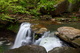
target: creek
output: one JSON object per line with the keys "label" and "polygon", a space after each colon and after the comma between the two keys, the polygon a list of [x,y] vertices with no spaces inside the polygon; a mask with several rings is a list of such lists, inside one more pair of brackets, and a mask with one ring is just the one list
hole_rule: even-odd
{"label": "creek", "polygon": [[[46,48],[47,51],[49,51],[49,49],[56,48],[54,46],[56,46],[56,47],[60,47],[63,46],[62,41],[58,37],[55,36],[53,36],[53,38],[49,37],[48,35],[52,34],[49,31],[43,34],[43,36],[37,40],[35,40],[35,42],[34,42],[34,38],[33,38],[34,36],[30,36],[30,34],[31,32],[30,32],[31,28],[30,28],[30,24],[27,25],[23,24],[20,26],[21,29],[21,26],[25,26],[23,28],[25,27],[26,28],[25,30],[26,30],[26,32],[24,32],[24,30],[20,32],[23,33],[24,32],[24,37],[20,39],[16,38],[16,39],[19,39],[15,41],[13,48],[17,48],[21,46],[21,44],[19,46],[15,46],[16,45],[16,43],[18,40],[21,40],[21,42],[20,43],[23,43],[22,45],[24,45],[27,44],[28,45],[28,44],[35,44],[35,45],[40,45]],[[47,25],[45,24],[47,29],[48,28],[51,32],[56,31],[58,27],[58,28],[63,26],[70,26],[70,27],[74,27],[78,29],[80,29],[80,23],[72,22],[71,23],[64,23],[65,24],[55,25],[54,23],[52,26],[51,24],[48,25],[48,24]],[[11,47],[6,45],[5,44],[1,45],[2,49],[3,49],[3,51],[9,50],[8,49]],[[49,44],[51,42],[56,44],[59,43],[58,45],[55,45],[53,44],[54,45],[53,47],[52,45],[50,44],[51,46],[49,46]],[[26,26],[29,26],[29,28],[26,28]],[[26,32],[27,32],[28,34],[27,34],[27,37],[26,37]],[[45,40],[50,40],[50,41],[45,41]],[[51,40],[55,40],[53,42]],[[17,34],[17,37],[19,34]],[[48,34],[45,36],[45,34]],[[25,41],[28,40],[28,42]],[[38,42],[38,44],[35,43]],[[45,45],[48,44],[48,46]],[[42,39],[43,41],[40,40]],[[44,37],[46,37],[45,39]],[[23,39],[22,41],[21,39]],[[58,42],[55,42],[58,41]],[[24,38],[26,38],[24,39]],[[48,48],[50,48],[48,49]],[[27,30],[26,29],[27,29]],[[21,35],[21,34],[20,34]],[[19,36],[20,37],[20,36]],[[44,36],[44,37],[43,36]],[[44,39],[43,38],[44,38]],[[46,43],[45,43],[46,42]],[[15,47],[14,46],[15,46]]]}
{"label": "creek", "polygon": [[[55,37],[53,33],[53,35],[50,34],[50,32],[45,32],[42,36],[42,37],[37,40],[33,39],[35,38],[35,35],[31,35],[31,30],[30,25],[32,24],[25,22],[23,23],[22,23],[19,30],[15,40],[14,47],[13,45],[12,49],[22,47],[20,46],[32,44],[33,45],[38,45],[43,46],[46,50],[47,52],[56,47],[61,47],[62,45],[61,40],[60,42],[59,38]],[[52,36],[52,37],[51,38],[51,36]],[[33,43],[33,41],[34,41],[34,42]]]}

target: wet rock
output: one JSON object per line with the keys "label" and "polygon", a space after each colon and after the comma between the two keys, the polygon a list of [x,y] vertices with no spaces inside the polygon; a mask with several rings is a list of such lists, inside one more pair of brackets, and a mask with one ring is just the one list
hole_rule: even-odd
{"label": "wet rock", "polygon": [[58,35],[60,33],[58,32],[54,32],[55,35]]}
{"label": "wet rock", "polygon": [[9,46],[13,44],[10,42],[9,43],[5,44]]}
{"label": "wet rock", "polygon": [[[31,27],[33,31],[37,31],[42,28],[44,28],[46,27],[42,24],[41,24],[37,21],[35,24],[31,25]],[[39,21],[40,21],[40,20],[39,19]],[[34,20],[34,22],[35,22],[35,21]]]}
{"label": "wet rock", "polygon": [[80,47],[80,30],[78,29],[76,29],[72,27],[61,27],[57,29],[59,34],[58,35],[61,39],[65,40],[65,41],[70,43],[76,47]]}
{"label": "wet rock", "polygon": [[26,45],[28,46],[23,46],[19,48],[8,50],[10,51],[3,52],[6,53],[47,53],[45,49],[43,47],[35,45]]}
{"label": "wet rock", "polygon": [[40,28],[42,29],[38,29],[40,30],[35,33],[40,34],[41,34],[49,30],[46,29],[48,28]]}
{"label": "wet rock", "polygon": [[78,49],[73,48],[69,47],[59,47],[55,48],[52,50],[47,53],[80,53],[80,50]]}
{"label": "wet rock", "polygon": [[51,19],[51,21],[55,22],[57,20],[55,19]]}
{"label": "wet rock", "polygon": [[56,21],[65,22],[71,22],[73,20],[70,18],[64,18],[58,17],[60,18],[56,18]]}
{"label": "wet rock", "polygon": [[72,43],[80,47],[80,38],[78,38],[74,40],[73,39]]}
{"label": "wet rock", "polygon": [[44,20],[49,20],[53,17],[50,15],[44,15],[39,17],[41,18],[39,19]]}
{"label": "wet rock", "polygon": [[62,24],[62,21],[61,23],[60,18],[58,19],[56,18],[58,17],[51,19],[51,22],[55,24]]}
{"label": "wet rock", "polygon": [[0,41],[0,45],[4,44],[3,43],[3,41]]}

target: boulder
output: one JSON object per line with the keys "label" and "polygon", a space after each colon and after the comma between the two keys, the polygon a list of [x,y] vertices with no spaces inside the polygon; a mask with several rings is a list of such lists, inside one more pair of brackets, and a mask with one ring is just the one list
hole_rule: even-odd
{"label": "boulder", "polygon": [[3,52],[6,53],[47,53],[45,49],[43,47],[35,45],[26,45],[28,46],[23,46],[19,48],[8,50],[10,51]]}
{"label": "boulder", "polygon": [[69,47],[58,47],[56,48],[55,48],[52,50],[47,53],[80,53],[79,49],[77,49]]}
{"label": "boulder", "polygon": [[74,40],[73,39],[72,43],[80,47],[80,38],[78,38]]}
{"label": "boulder", "polygon": [[35,33],[40,34],[41,34],[49,30],[46,28],[41,28]]}
{"label": "boulder", "polygon": [[[61,15],[61,13],[68,12],[75,12],[79,11],[80,1],[78,0],[59,0],[55,1],[57,3],[55,4],[54,4],[52,8],[49,9],[51,10],[48,10],[43,7],[40,8],[40,12],[43,14],[48,14],[48,13],[53,16],[53,17],[57,15]],[[53,9],[55,10],[52,10]]]}
{"label": "boulder", "polygon": [[62,39],[70,43],[76,47],[80,47],[80,30],[78,29],[76,29],[72,27],[61,27],[57,29],[58,31],[58,36]]}
{"label": "boulder", "polygon": [[55,10],[50,12],[52,16],[53,15],[60,15],[62,13],[67,11],[69,3],[67,0],[61,0],[63,1],[59,2],[55,5],[54,6],[56,9]]}
{"label": "boulder", "polygon": [[62,13],[67,11],[69,4],[68,0],[58,0],[58,2],[54,5],[52,6],[56,9],[53,11],[49,10],[49,11],[45,9],[44,8],[43,6],[40,10],[41,13],[46,14],[49,12],[52,16],[56,15],[60,15]]}

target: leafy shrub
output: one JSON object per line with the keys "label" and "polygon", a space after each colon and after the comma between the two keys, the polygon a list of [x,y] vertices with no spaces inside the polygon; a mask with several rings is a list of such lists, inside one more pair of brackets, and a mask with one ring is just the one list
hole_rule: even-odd
{"label": "leafy shrub", "polygon": [[44,7],[44,9],[46,9],[48,11],[54,11],[55,9],[54,5],[57,3],[53,0],[49,1],[51,0],[40,0],[38,8]]}
{"label": "leafy shrub", "polygon": [[57,2],[53,1],[49,1],[45,0],[46,1],[40,0],[40,4],[39,7],[44,7],[46,9],[51,10],[48,8],[53,8],[53,5]]}
{"label": "leafy shrub", "polygon": [[68,0],[69,2],[75,4],[76,2],[80,2],[80,0]]}
{"label": "leafy shrub", "polygon": [[12,23],[12,20],[15,19],[9,16],[7,15],[9,14],[1,14],[0,17],[0,19],[8,21],[11,21]]}
{"label": "leafy shrub", "polygon": [[7,29],[12,31],[17,32],[19,29],[19,24],[17,23],[15,23],[15,25],[12,24],[7,27]]}
{"label": "leafy shrub", "polygon": [[34,10],[30,10],[30,13],[35,16],[41,15],[40,14],[37,9],[32,9]]}
{"label": "leafy shrub", "polygon": [[[1,11],[0,19],[10,21],[11,21],[12,17],[8,16],[11,14],[14,14],[19,13],[24,14],[24,13],[26,14],[30,14],[35,16],[39,16],[40,14],[39,10],[40,10],[41,7],[43,7],[47,10],[50,11],[54,11],[56,9],[52,6],[57,3],[56,2],[55,0],[0,0],[0,13]],[[30,7],[33,7],[33,9],[30,9]],[[8,20],[8,19],[9,19],[10,20]]]}

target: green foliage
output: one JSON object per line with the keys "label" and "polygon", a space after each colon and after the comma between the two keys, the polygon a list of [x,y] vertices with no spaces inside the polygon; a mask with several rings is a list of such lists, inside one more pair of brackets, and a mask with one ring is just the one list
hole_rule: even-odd
{"label": "green foliage", "polygon": [[31,11],[30,9],[30,14],[34,15],[35,16],[39,16],[41,14],[36,10],[38,9],[32,9]]}
{"label": "green foliage", "polygon": [[25,8],[21,6],[18,6],[14,7],[16,6],[12,6],[10,7],[14,14],[15,13],[27,13],[26,9]]}
{"label": "green foliage", "polygon": [[78,18],[76,16],[72,16],[74,17],[70,17],[73,18]]}
{"label": "green foliage", "polygon": [[[52,6],[57,3],[55,2],[57,1],[51,0],[0,0],[0,10],[1,16],[0,14],[0,19],[4,20],[11,21],[13,18],[8,15],[13,14],[18,14],[16,13],[25,14],[30,14],[36,16],[36,17],[40,15],[40,12],[39,11],[41,7],[43,7],[48,11],[54,11],[56,9]],[[31,8],[32,8],[32,9],[31,10]],[[14,17],[14,19],[15,19],[15,18]]]}
{"label": "green foliage", "polygon": [[16,23],[15,25],[12,24],[6,28],[9,30],[13,30],[11,31],[17,32],[19,28],[19,24]]}
{"label": "green foliage", "polygon": [[42,0],[40,0],[40,4],[39,7],[44,7],[45,9],[49,8],[53,8],[53,5],[57,3],[54,1]]}
{"label": "green foliage", "polygon": [[68,0],[69,2],[75,4],[75,3],[80,1],[80,0]]}
{"label": "green foliage", "polygon": [[[25,14],[23,13],[29,14],[28,10],[27,12],[26,9],[23,5],[22,6],[20,2],[24,1],[25,2],[24,0],[19,0],[21,1],[17,0],[0,0],[0,13],[1,11],[0,19],[8,21],[12,21],[13,18],[8,15],[15,13],[13,14],[20,13]],[[25,4],[24,3],[24,5],[25,5]]]}
{"label": "green foliage", "polygon": [[67,0],[71,3],[73,3],[73,0]]}
{"label": "green foliage", "polygon": [[52,0],[40,0],[38,8],[44,7],[47,11],[54,11],[56,9],[52,6],[56,4],[56,1]]}
{"label": "green foliage", "polygon": [[0,17],[0,19],[8,21],[9,21],[13,22],[11,20],[15,19],[9,16],[7,15],[9,14],[1,14]]}

